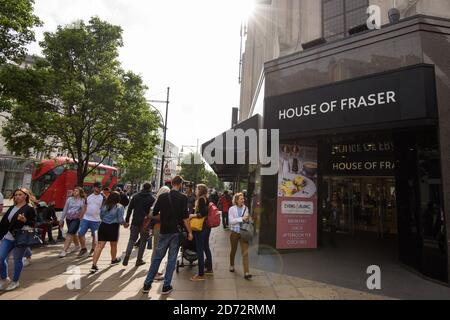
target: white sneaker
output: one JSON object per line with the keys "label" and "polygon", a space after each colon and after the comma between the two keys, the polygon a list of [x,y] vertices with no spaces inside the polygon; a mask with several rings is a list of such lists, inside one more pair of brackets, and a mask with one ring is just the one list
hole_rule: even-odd
{"label": "white sneaker", "polygon": [[63,250],[62,250],[59,255],[59,258],[64,258],[67,254],[67,252]]}
{"label": "white sneaker", "polygon": [[10,283],[5,290],[6,291],[12,291],[19,287],[20,286],[19,282],[14,282],[14,281]]}
{"label": "white sneaker", "polygon": [[31,263],[31,258],[25,258],[25,256],[22,260],[23,264],[23,267],[26,267],[30,265]]}
{"label": "white sneaker", "polygon": [[9,279],[11,278],[6,278],[5,280],[1,280],[0,278],[0,291],[4,291],[9,284],[11,280]]}

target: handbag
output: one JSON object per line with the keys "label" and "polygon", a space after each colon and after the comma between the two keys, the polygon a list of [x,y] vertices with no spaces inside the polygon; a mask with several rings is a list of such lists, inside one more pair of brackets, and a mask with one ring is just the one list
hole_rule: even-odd
{"label": "handbag", "polygon": [[27,247],[38,247],[43,245],[43,242],[41,238],[42,230],[43,229],[35,228],[24,227],[24,228],[15,231],[14,235],[16,243],[16,246],[20,248]]}
{"label": "handbag", "polygon": [[[242,222],[240,226],[240,235],[242,240],[246,242],[249,242],[253,240],[254,233],[255,229],[254,230],[254,225],[253,220],[252,222],[251,219],[247,222]],[[245,208],[243,215],[244,216],[247,208]]]}
{"label": "handbag", "polygon": [[240,231],[241,239],[246,242],[249,242],[253,240],[254,232],[254,226],[253,222],[249,221],[250,222],[243,222],[241,226],[240,227]]}
{"label": "handbag", "polygon": [[193,218],[188,222],[190,222],[190,226],[192,231],[196,231],[199,232],[203,230],[204,220],[205,222],[205,217],[201,218]]}

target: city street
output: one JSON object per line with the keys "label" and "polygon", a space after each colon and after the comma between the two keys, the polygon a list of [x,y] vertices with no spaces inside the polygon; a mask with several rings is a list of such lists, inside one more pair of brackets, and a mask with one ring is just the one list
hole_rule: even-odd
{"label": "city street", "polygon": [[[357,261],[340,261],[325,251],[313,252],[301,254],[259,256],[253,251],[250,256],[250,261],[253,278],[250,282],[243,279],[241,260],[236,260],[236,274],[228,272],[229,250],[229,232],[217,227],[210,236],[214,262],[214,276],[208,276],[206,281],[194,283],[188,280],[195,273],[196,268],[180,268],[180,274],[174,274],[173,293],[166,297],[159,294],[163,283],[155,282],[149,295],[142,295],[141,290],[148,268],[151,251],[147,249],[144,259],[148,263],[140,268],[134,268],[136,252],[133,253],[129,266],[125,268],[121,264],[113,267],[109,266],[110,259],[109,250],[104,250],[99,265],[100,271],[94,275],[90,275],[91,258],[77,259],[75,253],[69,254],[65,259],[57,258],[63,244],[53,245],[34,251],[32,264],[24,269],[20,281],[21,287],[13,292],[0,293],[0,300],[45,300],[49,299],[104,300],[108,299],[119,300],[144,300],[148,299],[159,300],[262,300],[266,299],[277,300],[360,299],[367,300],[417,298],[426,299],[450,299],[450,289],[424,280],[396,265],[390,266],[388,275],[383,274],[385,288],[381,291],[371,293],[366,289],[355,290],[358,284],[353,281],[361,276],[364,282],[364,273],[352,278],[344,273],[358,270]],[[71,266],[79,267],[81,272],[80,289],[69,289],[70,281],[74,279],[73,273],[67,270]],[[128,230],[121,229],[119,253],[124,250],[128,239]],[[334,259],[336,266],[335,273],[326,272]],[[320,276],[325,282],[316,279]],[[365,282],[359,285],[364,288]],[[237,258],[241,256],[238,250]]]}

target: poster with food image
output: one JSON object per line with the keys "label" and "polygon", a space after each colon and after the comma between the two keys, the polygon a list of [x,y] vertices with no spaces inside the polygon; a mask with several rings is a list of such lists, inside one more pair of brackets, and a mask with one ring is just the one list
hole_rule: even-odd
{"label": "poster with food image", "polygon": [[298,144],[282,144],[280,147],[280,162],[278,180],[277,235],[277,249],[306,249],[317,248],[317,147],[313,146],[305,146]]}

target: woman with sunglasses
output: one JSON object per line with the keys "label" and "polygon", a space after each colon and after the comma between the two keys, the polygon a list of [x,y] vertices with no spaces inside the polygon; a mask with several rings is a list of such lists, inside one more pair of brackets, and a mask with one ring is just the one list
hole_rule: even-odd
{"label": "woman with sunglasses", "polygon": [[[35,210],[30,204],[33,197],[29,190],[21,188],[14,191],[13,196],[14,205],[4,215],[0,223],[0,237],[1,241],[0,246],[0,290],[11,291],[19,287],[19,280],[23,267],[23,259],[27,250],[25,247],[16,247],[15,232],[21,229],[25,226],[33,227],[36,221],[36,214]],[[8,256],[13,250],[14,264],[14,273],[12,281],[8,278]]]}

